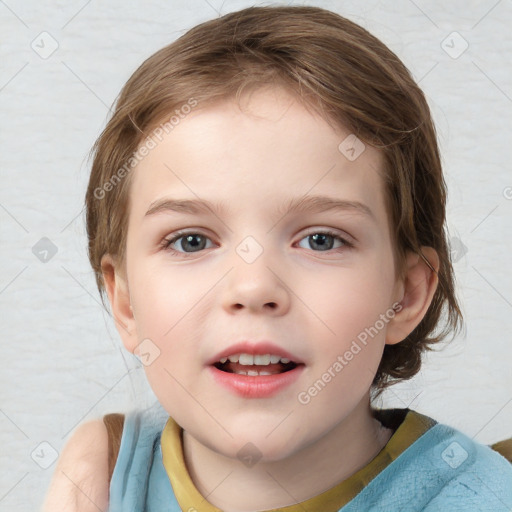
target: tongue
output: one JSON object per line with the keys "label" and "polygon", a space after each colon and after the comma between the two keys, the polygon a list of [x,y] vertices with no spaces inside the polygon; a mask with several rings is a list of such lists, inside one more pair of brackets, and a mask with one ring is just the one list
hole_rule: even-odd
{"label": "tongue", "polygon": [[255,371],[261,371],[268,372],[271,374],[276,374],[281,373],[285,370],[285,366],[281,363],[265,365],[242,365],[238,363],[235,363],[228,361],[223,368],[226,371],[234,373],[242,372]]}

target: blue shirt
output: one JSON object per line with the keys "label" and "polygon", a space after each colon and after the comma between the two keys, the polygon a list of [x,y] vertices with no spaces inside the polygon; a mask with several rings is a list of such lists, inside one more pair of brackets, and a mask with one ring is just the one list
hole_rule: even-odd
{"label": "blue shirt", "polygon": [[[342,512],[405,512],[472,511],[512,512],[512,464],[492,449],[471,439],[461,432],[409,409],[382,410],[389,415],[401,414],[406,418],[376,458],[346,481],[314,498],[298,504],[279,508],[279,512],[301,510],[324,512],[335,510]],[[178,426],[157,403],[151,409],[126,413],[119,454],[110,485],[110,512],[210,512],[219,510],[202,497],[194,486],[184,464]],[[161,440],[163,430],[174,450],[172,461],[164,463]],[[415,425],[423,425],[412,442],[404,441]],[[341,506],[332,508],[335,499]],[[164,453],[172,448],[164,446]],[[373,473],[368,470],[371,465]]]}

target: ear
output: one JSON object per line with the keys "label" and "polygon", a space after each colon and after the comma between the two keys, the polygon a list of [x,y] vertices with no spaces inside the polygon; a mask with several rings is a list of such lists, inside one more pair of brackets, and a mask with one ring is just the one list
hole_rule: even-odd
{"label": "ear", "polygon": [[396,313],[392,320],[388,323],[386,335],[386,344],[396,344],[405,339],[419,324],[425,315],[430,305],[438,284],[439,256],[433,248],[422,246],[421,252],[435,270],[433,271],[419,254],[410,252],[406,256],[406,273],[400,288],[402,297],[399,301],[399,306],[395,309]]}
{"label": "ear", "polygon": [[104,283],[117,329],[122,339],[124,347],[133,354],[138,344],[138,339],[135,319],[131,305],[130,296],[126,276],[122,274],[114,259],[110,254],[105,254],[101,260],[101,266]]}

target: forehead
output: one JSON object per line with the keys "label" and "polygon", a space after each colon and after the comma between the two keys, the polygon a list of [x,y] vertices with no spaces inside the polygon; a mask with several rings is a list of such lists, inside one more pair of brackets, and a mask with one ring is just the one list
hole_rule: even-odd
{"label": "forehead", "polygon": [[242,97],[239,104],[233,99],[197,107],[182,117],[172,130],[155,140],[156,144],[135,168],[130,194],[131,214],[141,219],[153,202],[166,196],[190,199],[202,198],[224,204],[234,214],[238,208],[260,210],[269,208],[271,203],[282,203],[306,194],[335,196],[371,205],[377,216],[384,208],[381,173],[382,157],[378,151],[354,139],[347,129],[333,126],[307,108],[284,90],[275,88],[258,90]]}

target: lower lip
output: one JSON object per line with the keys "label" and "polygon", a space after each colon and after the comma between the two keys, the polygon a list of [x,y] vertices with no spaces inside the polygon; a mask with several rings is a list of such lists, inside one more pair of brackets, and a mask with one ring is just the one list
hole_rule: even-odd
{"label": "lower lip", "polygon": [[297,380],[304,368],[303,363],[286,372],[272,375],[254,376],[241,375],[233,373],[224,372],[218,369],[214,366],[208,366],[216,382],[238,395],[245,398],[265,398],[272,397]]}

